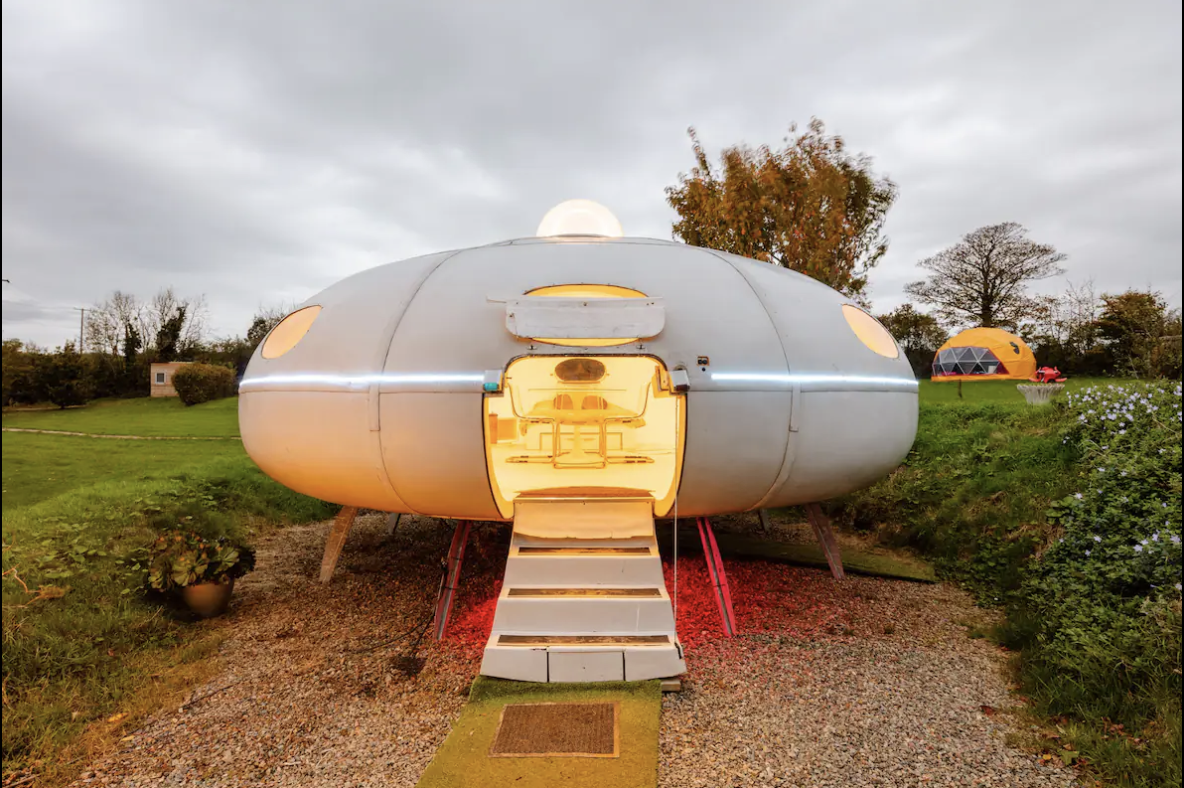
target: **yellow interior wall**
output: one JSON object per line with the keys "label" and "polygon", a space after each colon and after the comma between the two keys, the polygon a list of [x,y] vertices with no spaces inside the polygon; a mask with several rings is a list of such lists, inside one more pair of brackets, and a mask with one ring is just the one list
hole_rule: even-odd
{"label": "yellow interior wall", "polygon": [[[610,488],[638,490],[654,498],[656,515],[663,516],[672,504],[680,473],[685,419],[684,397],[670,393],[668,378],[662,365],[652,358],[631,356],[597,357],[606,366],[606,374],[601,381],[576,383],[561,381],[554,372],[557,365],[571,357],[525,357],[512,363],[507,370],[502,394],[486,396],[485,441],[492,489],[503,516],[513,517],[513,500],[522,493],[543,490],[580,497]],[[600,460],[598,416],[606,414],[620,419],[638,413],[631,423],[609,420],[605,427],[608,463],[603,467],[555,467],[550,460],[557,425],[561,460],[576,447],[577,428],[586,457],[577,459]],[[582,406],[588,398],[602,397],[607,408],[592,407],[584,414]],[[554,409],[556,396],[569,396],[572,408]],[[627,456],[647,458],[647,462],[626,464],[618,461]],[[523,418],[533,416],[555,420],[535,423]],[[510,462],[511,458],[533,457],[534,462]]]}

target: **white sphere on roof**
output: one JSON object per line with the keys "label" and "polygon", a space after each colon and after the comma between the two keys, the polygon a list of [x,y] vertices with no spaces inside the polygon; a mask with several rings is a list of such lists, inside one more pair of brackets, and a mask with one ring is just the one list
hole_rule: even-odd
{"label": "white sphere on roof", "polygon": [[623,229],[618,219],[605,207],[593,201],[584,199],[574,199],[563,202],[549,210],[544,216],[536,233],[536,237],[579,236],[623,237]]}

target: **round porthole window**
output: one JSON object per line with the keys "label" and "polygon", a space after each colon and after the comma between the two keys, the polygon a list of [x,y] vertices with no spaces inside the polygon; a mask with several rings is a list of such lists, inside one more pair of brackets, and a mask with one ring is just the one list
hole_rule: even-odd
{"label": "round porthole window", "polygon": [[267,336],[263,343],[261,354],[263,358],[268,359],[278,358],[288,352],[299,343],[310,328],[321,310],[321,306],[310,306],[295,311],[279,322]]}
{"label": "round porthole window", "polygon": [[899,358],[899,348],[893,337],[882,324],[871,315],[859,308],[851,305],[842,305],[843,314],[856,336],[872,351],[887,358]]}

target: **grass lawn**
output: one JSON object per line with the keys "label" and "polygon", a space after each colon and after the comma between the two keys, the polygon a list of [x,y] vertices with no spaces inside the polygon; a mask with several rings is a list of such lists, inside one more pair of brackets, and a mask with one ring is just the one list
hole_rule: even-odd
{"label": "grass lawn", "polygon": [[244,450],[238,441],[150,441],[118,440],[7,432],[3,437],[3,512],[7,512],[45,501],[67,492],[116,478],[126,481],[142,481],[168,478],[191,466],[202,465],[216,458],[245,458]]}
{"label": "grass lawn", "polygon": [[[1002,381],[996,380],[963,382],[961,400],[958,394],[959,384],[955,381],[935,382],[931,380],[921,380],[920,385],[920,400],[922,404],[963,403],[973,404],[978,403],[1027,404],[1023,396],[1016,387],[1021,381]],[[1070,378],[1065,384],[1067,392],[1094,385],[1117,384],[1129,381],[1113,378]]]}
{"label": "grass lawn", "polygon": [[[144,566],[136,564],[159,529],[184,521],[212,524],[245,535],[278,523],[310,521],[330,516],[337,508],[292,492],[267,478],[248,458],[238,440],[128,440],[7,432],[3,434],[3,764],[5,784],[37,775],[36,785],[62,784],[93,749],[108,746],[142,717],[159,709],[212,669],[208,657],[217,644],[209,630],[143,593]],[[111,401],[64,412],[5,414],[4,426],[100,433],[186,437],[237,436],[237,400],[229,399],[187,409],[174,399]]]}
{"label": "grass lawn", "polygon": [[2,427],[82,432],[96,434],[151,436],[238,437],[237,398],[233,397],[187,407],[176,398],[146,398],[99,400],[84,407],[59,410],[9,412],[3,415]]}
{"label": "grass lawn", "polygon": [[[473,686],[468,704],[418,783],[418,788],[483,788],[493,786],[596,788],[652,788],[657,785],[661,692],[659,682],[608,682],[600,684],[536,684],[479,677]],[[615,702],[619,704],[619,756],[614,758],[592,757],[488,757],[502,712],[507,704],[532,703],[594,703]]]}

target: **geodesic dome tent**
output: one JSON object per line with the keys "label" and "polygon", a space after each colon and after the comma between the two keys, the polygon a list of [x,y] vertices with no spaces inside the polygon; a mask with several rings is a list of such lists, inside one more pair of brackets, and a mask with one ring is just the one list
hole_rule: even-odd
{"label": "geodesic dome tent", "polygon": [[932,369],[933,381],[1009,379],[1014,380],[1028,380],[1034,375],[1037,366],[1035,357],[1030,348],[1019,337],[997,328],[973,328],[962,332],[946,342],[936,353]]}

